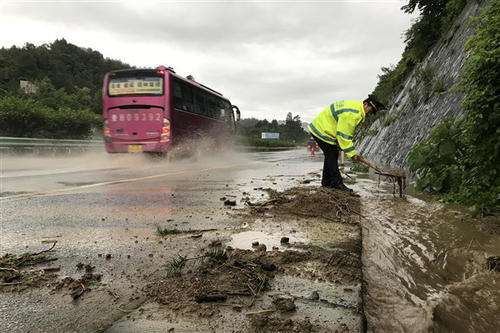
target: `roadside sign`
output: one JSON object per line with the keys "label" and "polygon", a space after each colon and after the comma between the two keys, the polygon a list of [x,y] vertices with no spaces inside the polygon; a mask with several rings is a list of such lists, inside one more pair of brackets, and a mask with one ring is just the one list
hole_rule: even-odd
{"label": "roadside sign", "polygon": [[270,132],[262,132],[261,134],[261,138],[264,139],[279,139],[279,137],[280,133]]}

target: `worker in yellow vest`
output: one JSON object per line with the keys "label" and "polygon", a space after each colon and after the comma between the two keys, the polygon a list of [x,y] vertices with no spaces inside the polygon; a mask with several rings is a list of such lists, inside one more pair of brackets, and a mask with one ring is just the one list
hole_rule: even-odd
{"label": "worker in yellow vest", "polygon": [[338,165],[338,157],[339,149],[344,151],[346,155],[354,160],[358,160],[359,156],[353,144],[352,140],[356,129],[365,119],[365,117],[376,114],[376,112],[385,108],[383,104],[377,101],[373,95],[369,95],[364,101],[344,100],[336,102],[327,107],[309,124],[308,129],[324,154],[324,163],[322,175],[322,186],[352,192],[352,190],[343,184]]}

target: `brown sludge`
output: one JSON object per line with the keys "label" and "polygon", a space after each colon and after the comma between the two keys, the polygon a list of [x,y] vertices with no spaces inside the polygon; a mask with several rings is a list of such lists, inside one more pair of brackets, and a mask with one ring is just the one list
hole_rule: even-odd
{"label": "brown sludge", "polygon": [[[252,332],[272,332],[279,331],[302,332],[322,332],[321,328],[307,319],[290,318],[286,315],[300,311],[295,305],[293,297],[285,295],[276,299],[269,309],[254,305],[271,291],[272,279],[278,275],[289,276],[315,281],[321,281],[338,285],[355,285],[361,282],[361,261],[358,249],[353,252],[343,248],[326,248],[309,244],[301,244],[296,250],[274,251],[259,250],[255,246],[251,251],[221,246],[221,250],[225,252],[225,261],[219,262],[212,260],[191,260],[203,257],[183,258],[185,264],[180,275],[165,277],[159,281],[153,281],[144,289],[147,295],[171,311],[173,315],[193,319],[205,318],[214,320],[230,309],[237,309],[248,314],[249,324],[253,327]],[[262,203],[250,203],[248,209],[237,214],[251,219],[264,218],[268,214],[273,215],[273,221],[292,221],[291,217],[299,218],[304,223],[316,224],[321,219],[323,223],[348,224],[350,229],[359,224],[359,216],[360,204],[359,197],[345,192],[315,187],[299,187],[280,192],[268,189],[269,199]]]}
{"label": "brown sludge", "polygon": [[251,209],[253,214],[262,215],[266,213],[270,213],[278,215],[282,217],[291,216],[306,218],[316,218],[325,220],[329,222],[333,222],[355,224],[359,223],[355,217],[353,220],[353,215],[360,215],[360,203],[359,199],[356,195],[346,192],[320,187],[295,187],[282,192],[278,192],[274,190],[267,189],[270,199],[262,203],[255,203],[247,202]]}

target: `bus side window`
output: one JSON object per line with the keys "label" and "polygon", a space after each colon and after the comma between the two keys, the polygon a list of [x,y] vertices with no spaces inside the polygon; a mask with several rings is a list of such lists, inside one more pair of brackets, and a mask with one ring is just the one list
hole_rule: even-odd
{"label": "bus side window", "polygon": [[203,95],[201,90],[199,89],[194,89],[195,100],[194,101],[194,112],[198,114],[204,115],[206,114],[205,101],[204,95]]}
{"label": "bus side window", "polygon": [[174,82],[174,107],[178,109],[182,109],[182,90],[180,84],[176,79]]}
{"label": "bus side window", "polygon": [[174,107],[178,109],[193,112],[193,99],[191,87],[178,81],[179,80],[174,80]]}
{"label": "bus side window", "polygon": [[192,90],[190,86],[186,84],[182,84],[182,98],[183,102],[182,109],[185,110],[192,112],[194,111],[193,104],[193,97]]}
{"label": "bus side window", "polygon": [[209,95],[208,97],[207,110],[207,116],[211,117],[212,118],[219,119],[216,100],[214,97]]}

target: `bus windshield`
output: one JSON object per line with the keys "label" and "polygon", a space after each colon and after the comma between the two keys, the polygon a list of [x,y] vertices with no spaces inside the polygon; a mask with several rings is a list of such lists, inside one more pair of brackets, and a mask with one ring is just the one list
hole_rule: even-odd
{"label": "bus windshield", "polygon": [[164,79],[162,74],[157,73],[154,71],[127,71],[125,72],[120,72],[110,77],[108,84],[108,94],[110,97],[128,95],[163,95],[164,91]]}

